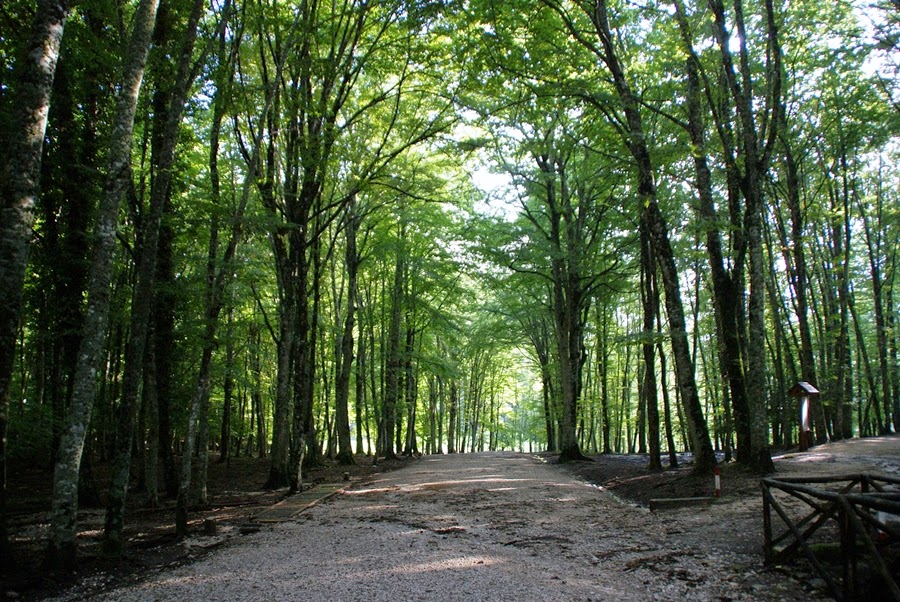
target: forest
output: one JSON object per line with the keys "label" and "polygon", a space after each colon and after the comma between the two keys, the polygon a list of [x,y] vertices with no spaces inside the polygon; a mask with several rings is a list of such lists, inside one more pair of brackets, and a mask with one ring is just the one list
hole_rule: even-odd
{"label": "forest", "polygon": [[7,490],[16,466],[38,466],[54,484],[47,561],[63,568],[75,560],[78,504],[97,495],[90,471],[106,465],[104,550],[121,555],[124,508],[136,487],[151,503],[176,499],[175,530],[184,535],[190,506],[204,497],[208,463],[248,455],[268,459],[268,487],[299,489],[303,471],[322,462],[352,463],[407,454],[556,450],[564,462],[595,453],[642,453],[655,470],[678,462],[676,453],[692,451],[695,471],[709,471],[722,457],[764,474],[774,449],[796,447],[802,434],[797,400],[787,393],[800,380],[819,389],[810,406],[811,443],[895,432],[900,428],[900,301],[893,294],[900,239],[900,86],[900,2],[896,0],[531,0],[4,0],[0,5],[0,91],[0,547],[8,545]]}

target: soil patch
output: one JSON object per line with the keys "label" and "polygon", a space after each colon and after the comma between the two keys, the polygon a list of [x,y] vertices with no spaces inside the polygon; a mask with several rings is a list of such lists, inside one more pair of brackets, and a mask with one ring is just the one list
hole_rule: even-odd
{"label": "soil patch", "polygon": [[[133,491],[126,517],[127,557],[113,562],[100,556],[104,506],[85,507],[79,515],[79,568],[75,574],[51,577],[40,568],[49,524],[50,478],[46,472],[21,469],[11,475],[11,531],[13,547],[8,570],[1,576],[0,599],[38,600],[65,592],[69,599],[89,599],[104,592],[114,600],[125,584],[191,573],[196,567],[213,566],[217,556],[235,557],[223,574],[227,578],[249,563],[265,539],[287,547],[302,535],[316,553],[285,551],[285,570],[296,571],[297,553],[324,572],[332,568],[319,543],[343,538],[348,549],[365,543],[387,545],[369,532],[374,528],[385,529],[409,550],[422,575],[433,569],[421,563],[429,550],[452,554],[440,562],[461,562],[483,546],[486,554],[470,560],[477,567],[535,562],[535,575],[552,569],[564,576],[576,567],[586,593],[605,583],[616,593],[634,577],[662,599],[680,599],[686,592],[703,590],[703,598],[768,600],[829,597],[812,572],[800,567],[762,567],[760,478],[731,463],[721,466],[722,498],[709,508],[673,510],[657,516],[644,510],[652,498],[713,496],[714,476],[692,476],[689,456],[680,457],[681,468],[650,472],[646,456],[604,455],[587,462],[558,465],[553,454],[540,454],[544,466],[524,454],[467,454],[456,457],[406,458],[372,465],[371,458],[359,457],[355,467],[329,465],[307,472],[304,484],[339,483],[349,472],[351,488],[343,495],[276,527],[265,527],[252,545],[242,535],[254,516],[282,500],[288,490],[264,491],[268,459],[238,458],[228,466],[212,461],[209,467],[209,505],[191,508],[190,538],[178,543],[174,536],[174,502],[166,501],[155,509],[146,508],[146,497]],[[900,436],[829,443],[802,453],[782,453],[775,456],[776,475],[841,475],[866,472],[900,476]],[[394,581],[371,581],[372,566],[360,566],[357,587],[371,588],[372,599],[388,599]],[[612,504],[552,476],[566,473],[592,485],[620,500]],[[710,581],[710,566],[725,582],[724,590]],[[521,571],[502,577],[514,585],[521,580]],[[409,567],[389,568],[390,575],[408,575]],[[342,549],[346,557],[372,558],[370,552],[355,555]],[[378,561],[395,560],[396,550]],[[406,466],[402,473],[380,474]],[[315,577],[304,569],[302,579]]]}
{"label": "soil patch", "polygon": [[[574,462],[558,466],[581,479],[598,486],[624,501],[644,507],[648,507],[651,499],[668,498],[711,497],[715,496],[715,480],[713,474],[697,476],[692,473],[693,467],[690,455],[680,453],[678,467],[672,469],[664,459],[662,471],[648,470],[649,459],[646,454],[619,455],[608,454],[592,456],[590,461]],[[720,492],[723,497],[754,495],[759,491],[759,476],[734,463],[720,464]],[[554,462],[556,456],[541,454],[548,462]]]}
{"label": "soil patch", "polygon": [[[129,495],[125,519],[126,556],[120,559],[105,558],[101,553],[105,507],[103,498],[82,506],[79,513],[77,570],[66,574],[50,574],[42,567],[50,520],[52,477],[47,471],[21,465],[12,467],[9,477],[9,520],[11,552],[4,569],[0,569],[0,599],[38,600],[53,596],[77,583],[86,595],[92,591],[103,591],[137,580],[140,576],[190,563],[227,544],[232,537],[241,533],[257,514],[284,499],[288,492],[287,488],[272,490],[263,489],[271,466],[268,458],[232,458],[226,464],[211,456],[208,472],[208,505],[193,505],[189,511],[189,537],[183,541],[176,541],[174,523],[175,501],[162,499],[156,508],[148,508],[146,492],[132,491]],[[352,482],[407,465],[411,459],[381,460],[374,466],[371,457],[357,456],[355,466],[342,466],[327,460],[322,466],[311,469],[304,475],[304,490],[322,483],[342,482],[347,474]],[[107,465],[95,466],[94,475],[96,484],[107,482]]]}

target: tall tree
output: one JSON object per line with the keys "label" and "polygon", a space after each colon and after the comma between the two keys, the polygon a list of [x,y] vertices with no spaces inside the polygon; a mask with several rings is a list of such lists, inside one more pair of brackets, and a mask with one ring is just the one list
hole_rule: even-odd
{"label": "tall tree", "polygon": [[659,305],[658,290],[655,286],[655,263],[652,255],[651,242],[646,226],[642,223],[640,232],[641,244],[641,288],[643,315],[642,347],[644,364],[644,375],[641,394],[647,409],[649,456],[649,469],[654,470],[661,470],[661,445],[659,427],[659,417],[656,376],[655,347],[655,333],[656,309]]}
{"label": "tall tree", "polygon": [[64,28],[71,7],[66,0],[39,0],[34,15],[31,33],[22,59],[17,63],[15,85],[16,129],[2,139],[4,150],[2,168],[3,180],[0,185],[0,290],[4,291],[0,305],[0,554],[5,560],[8,540],[7,523],[7,443],[11,387],[23,298],[23,288],[34,219],[35,205],[38,198],[44,137],[50,106],[50,100]]}
{"label": "tall tree", "polygon": [[[357,235],[359,228],[360,216],[356,198],[352,198],[348,204],[344,218],[345,246],[345,259],[344,263],[347,275],[347,296],[343,331],[340,336],[335,402],[336,406],[336,425],[339,442],[338,460],[343,465],[351,465],[355,463],[352,455],[349,410],[350,379],[352,366],[354,341],[353,337],[356,318],[358,291],[358,272],[361,259],[357,246]],[[361,434],[359,421],[357,419],[357,433]],[[362,448],[359,442],[362,438],[358,436],[358,448]]]}
{"label": "tall tree", "polygon": [[140,251],[136,284],[133,292],[128,342],[126,347],[122,402],[119,411],[116,452],[108,498],[104,532],[104,550],[108,555],[119,556],[124,552],[124,509],[130,477],[132,455],[140,388],[143,376],[144,358],[152,308],[158,246],[162,216],[170,196],[178,135],[186,103],[202,62],[194,60],[194,51],[200,21],[203,15],[203,1],[193,0],[181,40],[177,67],[166,109],[155,125],[161,129],[155,141],[152,160],[154,171],[146,217],[142,221]]}
{"label": "tall tree", "polygon": [[[622,125],[621,132],[625,144],[633,158],[635,175],[637,182],[637,200],[646,221],[658,262],[664,291],[673,353],[676,364],[676,373],[695,458],[694,470],[699,474],[707,473],[716,462],[700,400],[690,350],[678,272],[665,218],[658,204],[655,168],[653,164],[639,100],[632,90],[610,21],[610,11],[606,0],[576,3],[578,8],[589,19],[600,46],[585,35],[575,21],[575,17],[563,5],[547,0],[546,4],[559,14],[570,33],[581,44],[600,59],[609,71],[621,113],[618,122]],[[597,98],[588,96],[592,103]]]}
{"label": "tall tree", "polygon": [[731,36],[727,28],[727,16],[721,0],[710,0],[710,7],[714,16],[714,32],[721,56],[723,73],[731,96],[737,127],[738,148],[743,160],[743,172],[739,171],[736,156],[726,156],[727,167],[734,172],[745,201],[744,221],[743,226],[747,241],[749,296],[748,300],[747,381],[755,384],[748,388],[747,408],[739,407],[734,399],[739,432],[746,431],[745,453],[739,453],[738,459],[760,471],[770,471],[773,467],[768,447],[768,428],[766,410],[766,388],[760,384],[766,382],[765,333],[765,260],[763,250],[763,222],[765,201],[763,184],[780,125],[782,77],[781,50],[774,4],[771,0],[765,2],[764,15],[767,62],[766,67],[764,113],[760,119],[754,111],[754,85],[748,47],[743,1],[735,2],[732,18],[739,42],[739,66],[736,72],[731,50]]}
{"label": "tall tree", "polygon": [[51,566],[71,567],[75,560],[79,473],[86,435],[95,399],[97,369],[101,361],[109,311],[112,261],[115,248],[117,219],[122,200],[131,181],[130,168],[132,137],[137,102],[142,82],[159,0],[142,0],[133,18],[133,30],[124,56],[121,85],[117,101],[110,142],[104,194],[95,220],[92,257],[87,290],[87,304],[71,399],[54,473],[53,494],[48,560]]}

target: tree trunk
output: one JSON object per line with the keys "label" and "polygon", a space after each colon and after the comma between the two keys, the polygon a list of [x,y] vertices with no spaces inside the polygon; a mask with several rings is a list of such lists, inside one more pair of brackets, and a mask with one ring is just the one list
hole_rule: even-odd
{"label": "tree trunk", "polygon": [[743,174],[739,173],[734,155],[727,158],[728,167],[734,174],[745,200],[743,223],[747,246],[749,293],[747,309],[748,325],[746,353],[747,408],[740,407],[737,399],[733,399],[736,415],[746,427],[747,453],[739,453],[739,459],[758,472],[770,472],[774,468],[769,451],[766,408],[765,309],[765,264],[763,244],[764,213],[765,201],[762,187],[778,128],[782,124],[781,74],[781,51],[772,0],[765,0],[765,13],[769,63],[766,67],[767,98],[766,106],[771,112],[757,129],[754,113],[753,84],[747,48],[742,0],[734,2],[733,22],[738,34],[740,67],[736,75],[731,52],[732,44],[727,30],[725,10],[721,0],[710,0],[709,4],[714,16],[714,29],[721,56],[723,71],[739,124],[739,145],[743,160]]}
{"label": "tree trunk", "polygon": [[109,152],[105,188],[94,226],[94,245],[87,291],[87,304],[71,400],[54,474],[53,497],[48,552],[48,565],[59,568],[69,568],[74,564],[78,501],[78,478],[84,444],[94,403],[97,367],[102,359],[109,309],[112,258],[116,241],[116,225],[121,201],[130,182],[130,166],[132,134],[137,103],[156,15],[158,0],[141,0],[134,18],[134,29],[124,58],[122,84],[117,101]]}
{"label": "tree trunk", "polygon": [[[394,441],[397,418],[397,406],[399,401],[401,373],[403,365],[400,346],[401,322],[403,299],[403,281],[404,263],[402,250],[398,250],[394,272],[394,278],[391,296],[391,311],[388,335],[388,344],[384,399],[382,408],[383,432],[383,438],[380,438],[379,455],[391,458],[395,458]],[[403,230],[399,239],[404,240]]]}
{"label": "tree trunk", "polygon": [[[357,234],[360,218],[356,209],[356,200],[352,199],[347,206],[344,224],[346,241],[345,254],[345,265],[347,277],[347,306],[340,346],[339,363],[337,367],[335,402],[336,426],[338,438],[338,462],[346,466],[354,464],[349,417],[349,402],[350,384],[353,360],[354,332],[358,291],[358,270],[360,258],[357,252]],[[357,403],[357,424],[361,425],[359,405]],[[361,449],[361,435],[357,447]],[[358,436],[361,431],[357,428]]]}
{"label": "tree trunk", "polygon": [[261,339],[259,326],[254,321],[250,328],[250,336],[251,342],[250,357],[252,379],[251,388],[252,411],[256,417],[256,447],[257,457],[264,458],[267,451],[267,440],[265,414],[262,393],[260,351]]}
{"label": "tree trunk", "polygon": [[655,359],[656,309],[658,305],[658,292],[655,286],[655,266],[652,255],[651,242],[645,225],[642,224],[640,236],[641,246],[641,269],[643,317],[643,340],[642,344],[644,364],[644,375],[642,396],[646,409],[649,444],[649,469],[654,470],[662,470],[658,406]]}
{"label": "tree trunk", "polygon": [[176,77],[164,121],[158,124],[163,128],[158,147],[154,149],[155,176],[151,190],[149,214],[143,222],[140,263],[132,304],[130,336],[126,352],[123,394],[117,438],[118,443],[108,501],[104,532],[104,552],[111,556],[120,556],[124,550],[122,535],[124,524],[124,508],[131,466],[131,451],[148,327],[152,308],[160,225],[163,212],[170,195],[178,133],[184,109],[195,75],[192,71],[193,52],[198,26],[203,10],[203,2],[198,0],[194,4],[185,32]]}
{"label": "tree trunk", "polygon": [[[893,412],[892,370],[888,360],[888,352],[889,348],[887,322],[885,315],[885,290],[881,264],[885,255],[881,242],[886,226],[883,222],[883,203],[881,186],[879,183],[874,214],[877,222],[873,230],[868,213],[859,200],[859,214],[863,224],[863,233],[867,248],[874,306],[876,335],[879,365],[881,374],[881,397],[883,401],[884,414],[886,418],[884,432],[888,433],[891,429],[890,417]],[[897,430],[898,416],[893,417],[894,430]],[[889,305],[888,312],[892,311]]]}
{"label": "tree trunk", "polygon": [[449,391],[448,425],[447,430],[448,434],[447,438],[448,442],[448,454],[456,453],[457,422],[458,402],[458,388],[456,379],[451,379]]}
{"label": "tree trunk", "polygon": [[[667,383],[667,375],[666,358],[661,343],[657,343],[657,348],[660,359],[660,369],[663,385],[662,389],[664,412],[664,426],[670,470],[680,467],[677,456],[677,451],[674,438],[671,411],[671,407]],[[662,331],[660,315],[657,307],[657,333]]]}
{"label": "tree trunk", "polygon": [[891,362],[890,380],[893,382],[891,388],[893,401],[892,412],[895,432],[900,430],[900,331],[897,327],[896,310],[894,306],[893,296],[894,284],[896,280],[897,254],[899,254],[896,246],[894,252],[891,256],[888,264],[890,277],[885,284],[885,305],[888,309],[887,314],[887,330],[893,334],[890,338],[889,343]]}
{"label": "tree trunk", "polygon": [[695,474],[707,474],[716,462],[698,393],[688,340],[678,273],[665,219],[658,206],[653,168],[638,102],[631,89],[615,49],[614,39],[609,25],[607,0],[597,0],[595,9],[586,9],[602,45],[601,57],[609,70],[625,117],[623,134],[626,144],[634,159],[638,178],[637,193],[638,205],[642,210],[657,259],[665,293],[671,340],[681,398],[695,459]]}
{"label": "tree trunk", "polygon": [[412,326],[414,319],[407,311],[406,343],[404,353],[404,396],[407,412],[406,432],[403,453],[408,456],[419,454],[416,432],[416,417],[418,384],[413,360],[415,340],[415,332]]}
{"label": "tree trunk", "polygon": [[534,348],[540,370],[544,421],[547,445],[547,451],[558,451],[558,443],[556,437],[556,422],[553,401],[552,377],[550,359],[550,341],[546,322],[544,318],[534,318],[524,325]]}
{"label": "tree trunk", "polygon": [[609,336],[609,318],[605,303],[602,307],[598,305],[598,319],[601,335],[598,344],[598,365],[601,390],[602,446],[604,455],[612,452],[610,445],[610,432],[611,428],[609,406],[609,364],[610,354],[608,346]]}
{"label": "tree trunk", "polygon": [[[228,328],[226,344],[225,373],[223,387],[223,400],[221,426],[220,432],[219,463],[227,463],[230,458],[232,430],[231,424],[234,386],[235,352],[233,321],[233,308],[230,307],[228,313]],[[240,445],[238,445],[237,452],[239,453]]]}
{"label": "tree trunk", "polygon": [[157,374],[155,362],[155,346],[153,340],[153,333],[151,332],[150,344],[145,355],[143,401],[146,423],[148,427],[145,469],[145,487],[148,495],[147,504],[150,508],[156,508],[159,502],[158,493],[158,463],[160,450],[158,389],[156,378]]}
{"label": "tree trunk", "polygon": [[[366,400],[366,390],[365,386],[366,378],[366,367],[369,360],[367,355],[367,351],[364,332],[360,327],[360,335],[357,344],[357,357],[355,365],[355,409],[356,427],[355,431],[356,439],[356,454],[363,454],[364,444],[363,436],[365,428],[368,433],[368,422],[365,411],[367,405]],[[366,452],[368,455],[368,448]]]}
{"label": "tree trunk", "polygon": [[0,558],[0,564],[6,564],[8,558],[7,495],[7,439],[12,381],[23,298],[24,283],[36,203],[39,193],[43,145],[50,105],[50,100],[64,27],[70,8],[67,0],[38,0],[25,59],[18,76],[14,102],[16,125],[9,140],[4,140],[9,149],[8,160],[3,169],[0,185],[0,287],[4,294],[0,295]]}

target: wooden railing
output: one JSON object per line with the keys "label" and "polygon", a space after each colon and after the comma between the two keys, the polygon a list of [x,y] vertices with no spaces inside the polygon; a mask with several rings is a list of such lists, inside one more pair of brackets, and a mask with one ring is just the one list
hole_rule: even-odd
{"label": "wooden railing", "polygon": [[[761,480],[764,516],[764,551],[767,564],[779,564],[791,561],[802,553],[822,577],[836,598],[847,600],[859,599],[864,592],[860,579],[860,565],[866,562],[868,573],[881,579],[877,586],[879,599],[887,597],[900,602],[900,590],[894,556],[900,551],[900,478],[857,474],[847,476],[796,478],[766,478]],[[829,549],[829,544],[838,544],[840,567],[836,572],[822,551]],[[791,497],[776,496],[775,491],[784,492]],[[799,500],[800,504],[789,504],[787,500]],[[796,518],[798,505],[801,517]]]}

